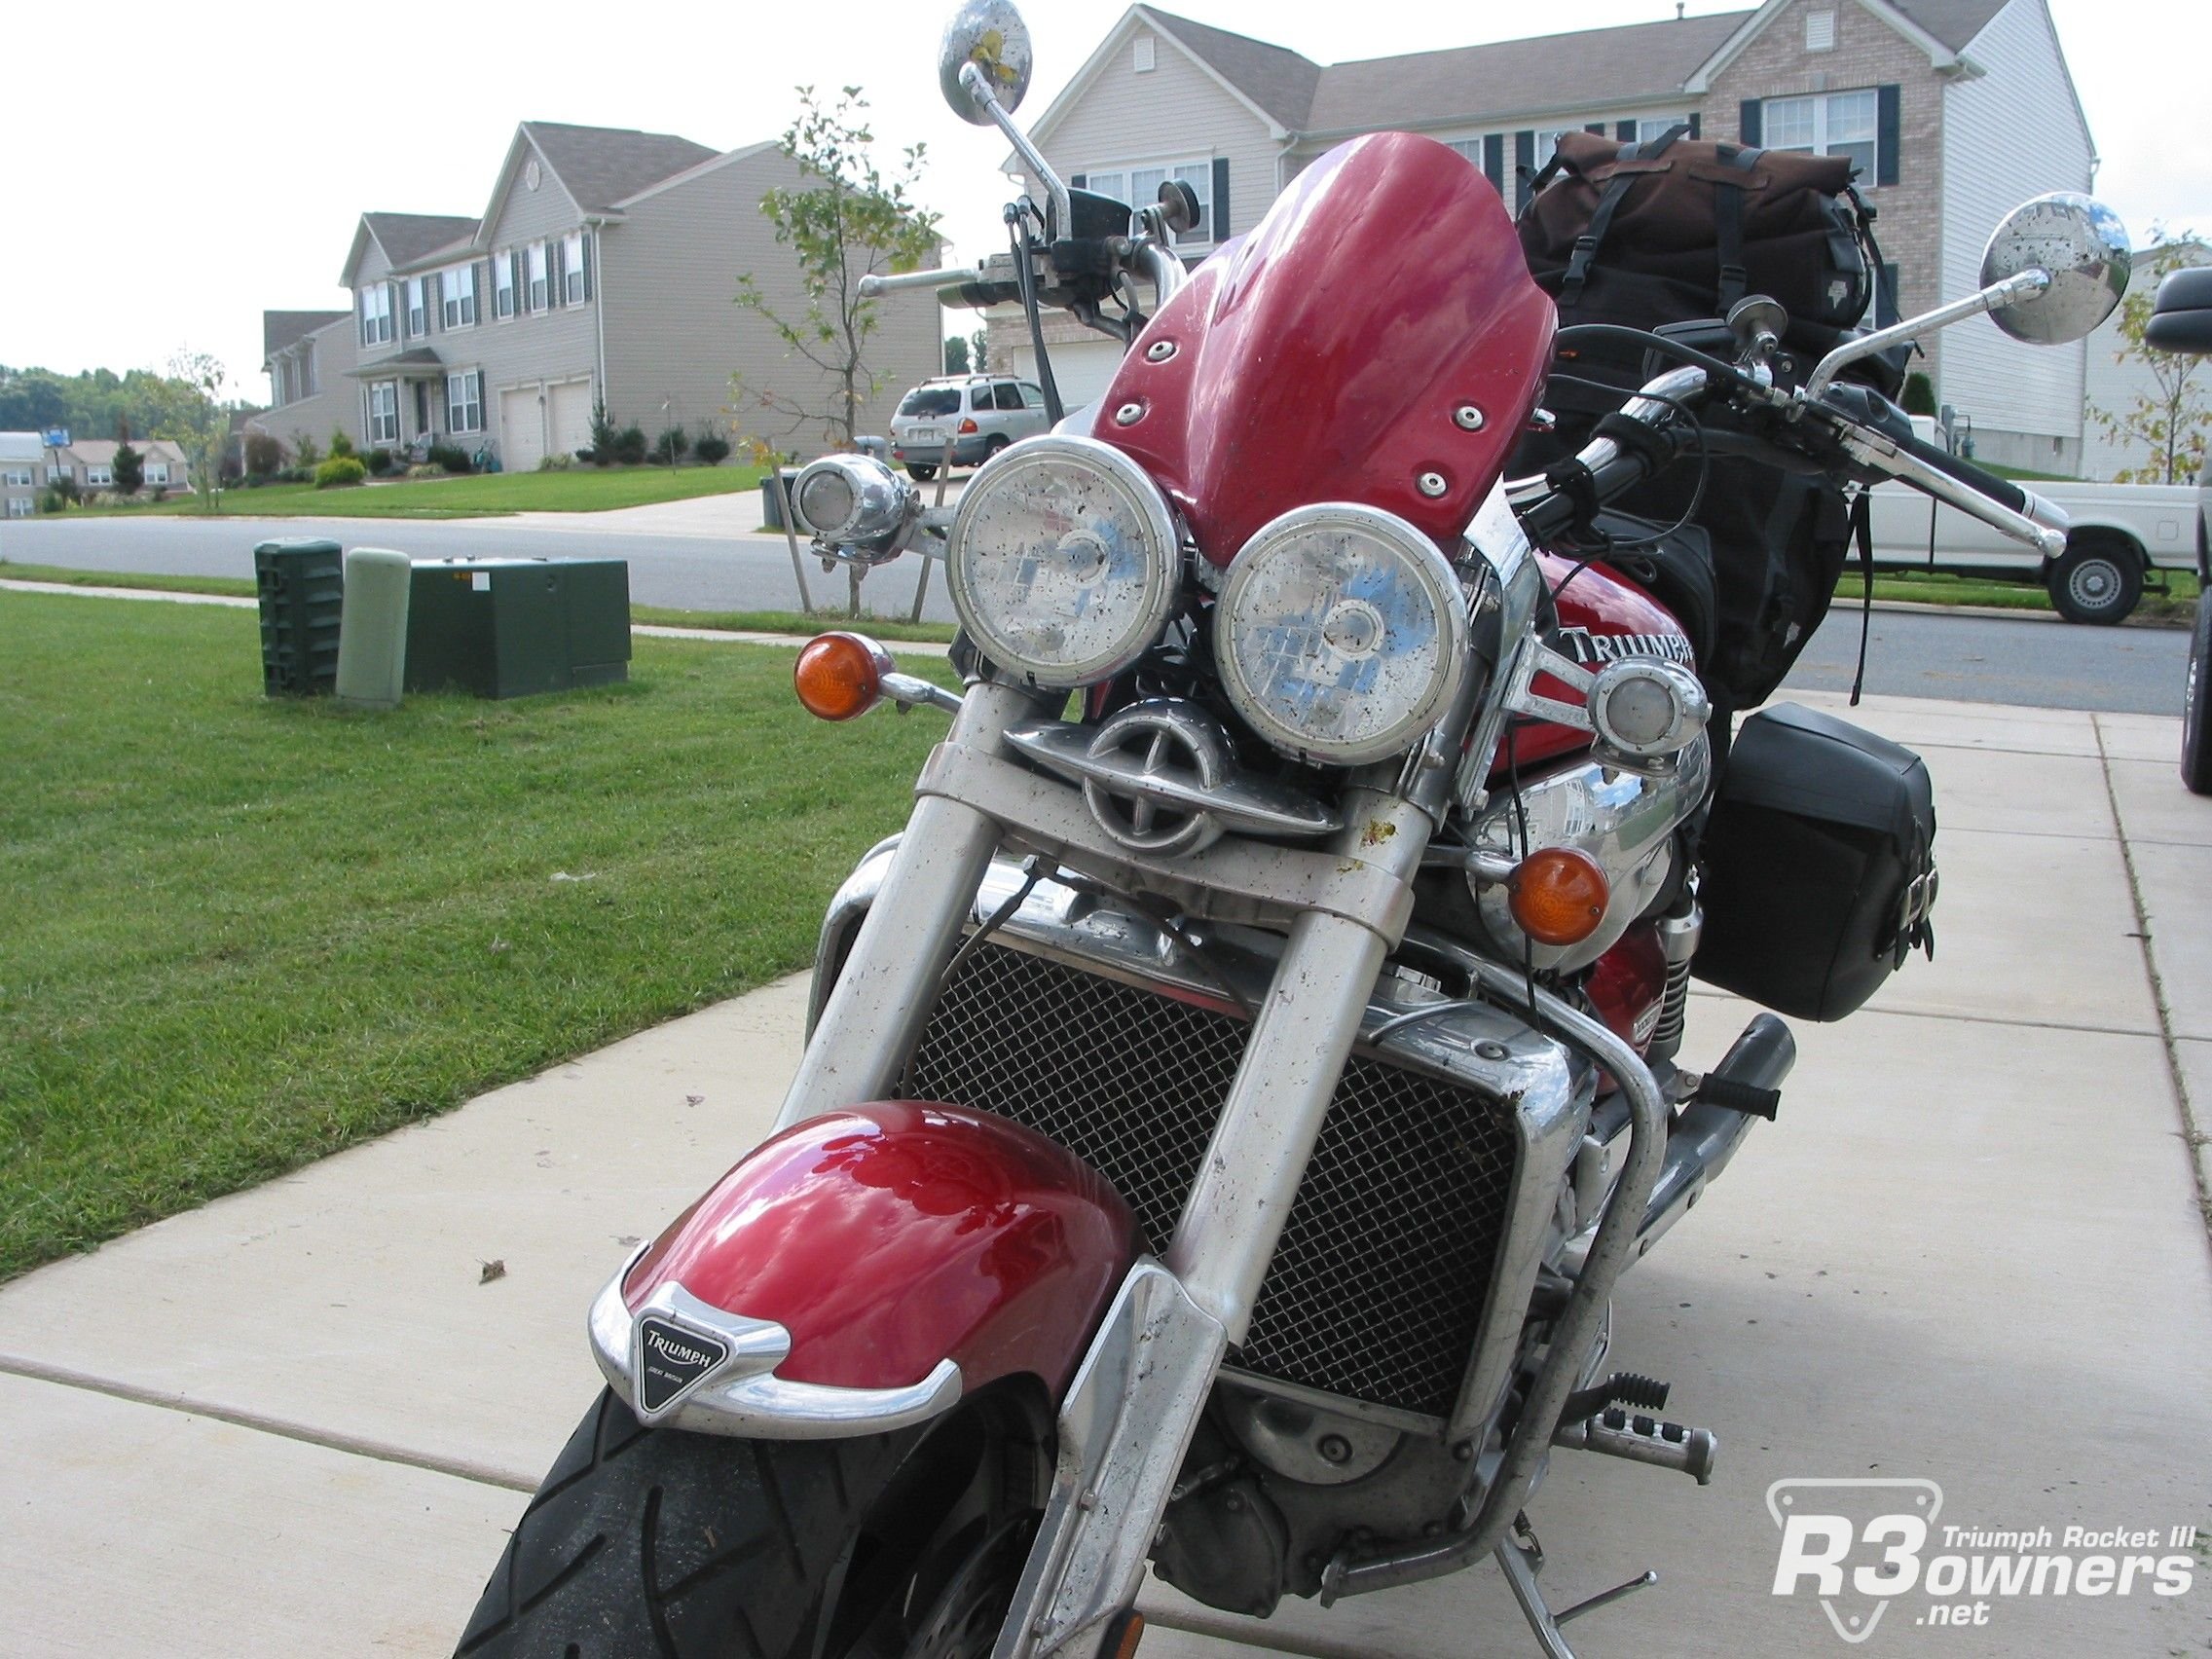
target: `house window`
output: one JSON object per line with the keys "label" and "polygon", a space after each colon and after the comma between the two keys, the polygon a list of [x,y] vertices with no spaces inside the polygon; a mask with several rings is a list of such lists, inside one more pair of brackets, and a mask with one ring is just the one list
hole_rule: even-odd
{"label": "house window", "polygon": [[1166,165],[1088,172],[1086,188],[1140,208],[1158,203],[1160,187],[1170,177],[1188,183],[1197,195],[1199,208],[1198,227],[1175,238],[1176,245],[1186,247],[1205,246],[1212,242],[1212,164],[1207,160]]}
{"label": "house window", "polygon": [[454,433],[482,431],[483,427],[482,393],[482,376],[479,371],[447,376],[448,430]]}
{"label": "house window", "polygon": [[382,445],[395,444],[398,440],[398,402],[396,382],[383,382],[372,385],[369,394],[370,439],[372,443]]}
{"label": "house window", "polygon": [[535,313],[549,309],[549,292],[546,244],[541,241],[528,245],[528,308]]}
{"label": "house window", "polygon": [[442,273],[443,325],[448,330],[474,324],[477,320],[476,265],[472,263]]}
{"label": "house window", "polygon": [[1654,141],[1672,128],[1688,126],[1688,117],[1684,115],[1656,118],[1640,118],[1637,123],[1637,139],[1640,144]]}
{"label": "house window", "polygon": [[34,505],[33,499],[28,496],[11,497],[7,502],[7,515],[12,518],[20,518],[32,516]]}
{"label": "house window", "polygon": [[1850,156],[1862,179],[1877,179],[1877,137],[1880,100],[1874,88],[1851,92],[1763,100],[1762,140],[1769,149]]}
{"label": "house window", "polygon": [[27,466],[19,468],[10,467],[0,474],[0,486],[30,489],[33,483],[33,470]]}
{"label": "house window", "polygon": [[419,276],[408,278],[406,283],[407,305],[407,331],[410,337],[421,337],[428,332],[424,278]]}
{"label": "house window", "polygon": [[170,482],[169,464],[163,461],[149,461],[144,467],[144,483],[153,486],[166,486]]}
{"label": "house window", "polygon": [[586,298],[584,265],[584,239],[581,231],[568,234],[563,242],[563,267],[565,289],[565,303],[571,306],[582,304]]}
{"label": "house window", "polygon": [[112,486],[113,480],[112,465],[88,463],[86,471],[86,483],[88,487],[100,488]]}
{"label": "house window", "polygon": [[365,347],[389,343],[393,338],[393,327],[391,294],[388,286],[381,283],[360,291],[361,342]]}
{"label": "house window", "polygon": [[513,317],[515,311],[514,259],[512,251],[497,254],[494,260],[495,281],[495,315],[500,318]]}
{"label": "house window", "polygon": [[68,464],[56,463],[48,465],[47,472],[49,485],[70,481],[72,475],[72,469]]}
{"label": "house window", "polygon": [[1804,19],[1805,49],[1809,52],[1825,52],[1833,50],[1835,45],[1835,13],[1831,10],[1816,10],[1806,12]]}

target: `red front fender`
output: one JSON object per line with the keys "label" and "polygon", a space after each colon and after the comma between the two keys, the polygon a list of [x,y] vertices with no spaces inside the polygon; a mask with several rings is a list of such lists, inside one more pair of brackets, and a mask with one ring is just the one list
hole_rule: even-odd
{"label": "red front fender", "polygon": [[714,1308],[785,1326],[793,1346],[775,1372],[785,1381],[869,1389],[910,1386],[947,1357],[957,1362],[968,1390],[1021,1372],[1036,1375],[1058,1400],[1139,1248],[1135,1223],[1126,1204],[1099,1174],[1070,1152],[1015,1124],[963,1107],[922,1102],[877,1102],[810,1120],[760,1145],[667,1230],[641,1257],[622,1284],[623,1300],[634,1313],[668,1280]]}

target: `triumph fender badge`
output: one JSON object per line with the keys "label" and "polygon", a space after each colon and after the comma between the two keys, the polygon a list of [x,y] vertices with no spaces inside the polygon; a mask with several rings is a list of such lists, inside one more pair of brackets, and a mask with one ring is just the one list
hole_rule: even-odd
{"label": "triumph fender badge", "polygon": [[641,1415],[651,1417],[665,1412],[728,1360],[733,1349],[727,1341],[649,1313],[639,1320],[634,1382],[636,1403]]}

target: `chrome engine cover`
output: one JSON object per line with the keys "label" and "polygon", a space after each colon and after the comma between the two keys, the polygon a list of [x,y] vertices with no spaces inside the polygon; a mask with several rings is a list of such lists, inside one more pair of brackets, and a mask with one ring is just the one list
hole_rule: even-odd
{"label": "chrome engine cover", "polygon": [[1666,885],[1674,867],[1674,830],[1695,811],[1706,795],[1712,776],[1710,741],[1702,731],[1670,761],[1630,764],[1593,755],[1572,757],[1522,782],[1518,791],[1494,790],[1488,807],[1467,830],[1470,844],[1480,852],[1516,863],[1530,849],[1569,846],[1591,855],[1606,875],[1611,895],[1604,920],[1591,937],[1571,946],[1551,946],[1530,942],[1512,918],[1504,887],[1468,874],[1481,921],[1506,961],[1519,962],[1526,948],[1535,969],[1571,971],[1592,963],[1615,942]]}

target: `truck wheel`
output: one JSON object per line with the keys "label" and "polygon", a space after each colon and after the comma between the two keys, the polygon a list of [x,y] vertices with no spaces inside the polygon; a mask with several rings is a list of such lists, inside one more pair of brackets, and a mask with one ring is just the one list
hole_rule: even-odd
{"label": "truck wheel", "polygon": [[2143,560],[2129,543],[2108,536],[2079,537],[2051,567],[2046,583],[2055,608],[2069,622],[2113,626],[2134,611],[2143,590]]}
{"label": "truck wheel", "polygon": [[2199,594],[2188,667],[2184,704],[2184,731],[2180,768],[2184,783],[2194,793],[2212,796],[2212,594]]}

